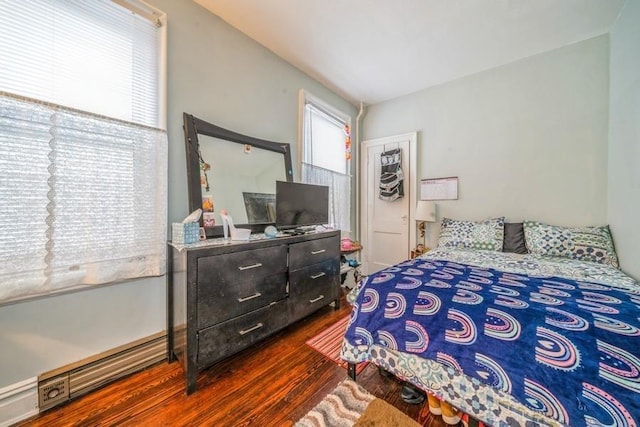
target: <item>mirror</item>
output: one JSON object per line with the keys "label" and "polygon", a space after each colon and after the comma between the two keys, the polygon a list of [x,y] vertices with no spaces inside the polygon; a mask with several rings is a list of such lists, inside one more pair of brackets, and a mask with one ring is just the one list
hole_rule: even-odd
{"label": "mirror", "polygon": [[254,232],[262,232],[267,225],[275,223],[275,191],[276,181],[293,181],[289,144],[267,141],[233,132],[184,113],[184,125],[190,212],[202,207],[201,226],[205,227],[207,237],[217,237],[222,235],[220,211],[226,209],[236,225],[243,228],[249,228]]}
{"label": "mirror", "polygon": [[200,154],[204,162],[210,166],[209,171],[200,170],[200,177],[203,202],[203,212],[207,212],[204,206],[212,208],[216,225],[222,223],[218,212],[224,208],[229,212],[235,222],[239,223],[260,224],[275,222],[275,193],[277,180],[284,181],[286,177],[284,156],[280,153],[258,149],[229,141],[200,135],[199,140]]}

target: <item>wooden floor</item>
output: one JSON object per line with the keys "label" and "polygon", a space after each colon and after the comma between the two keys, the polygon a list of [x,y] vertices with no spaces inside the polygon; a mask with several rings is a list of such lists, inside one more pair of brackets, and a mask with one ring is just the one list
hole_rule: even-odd
{"label": "wooden floor", "polygon": [[[198,390],[189,396],[185,394],[185,381],[180,362],[169,363],[164,362],[120,380],[21,423],[21,426],[234,426],[291,426],[346,377],[346,370],[304,344],[307,340],[348,314],[350,307],[344,302],[339,310],[327,307],[264,341],[254,348],[243,352],[200,373],[198,379]],[[429,414],[427,405],[407,405],[400,398],[401,384],[394,379],[381,376],[373,365],[369,365],[358,377],[358,382],[370,392],[392,404],[425,426],[440,427],[447,425],[439,418]]]}

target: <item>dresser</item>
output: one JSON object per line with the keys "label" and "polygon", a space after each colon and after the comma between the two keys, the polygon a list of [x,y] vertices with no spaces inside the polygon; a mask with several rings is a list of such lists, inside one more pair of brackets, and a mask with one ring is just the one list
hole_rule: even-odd
{"label": "dresser", "polygon": [[196,391],[197,372],[252,345],[298,320],[333,302],[337,309],[340,299],[340,231],[331,231],[301,235],[223,244],[201,243],[184,247],[169,245],[168,322],[168,361],[180,360],[185,372],[187,394]]}

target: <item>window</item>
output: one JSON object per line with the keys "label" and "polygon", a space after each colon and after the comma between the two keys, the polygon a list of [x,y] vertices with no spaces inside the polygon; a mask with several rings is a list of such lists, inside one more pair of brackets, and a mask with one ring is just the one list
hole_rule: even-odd
{"label": "window", "polygon": [[101,0],[87,2],[58,0],[4,0],[0,14],[0,150],[0,303],[81,287],[165,274],[167,143],[163,100],[164,16],[141,3]]}
{"label": "window", "polygon": [[350,117],[327,104],[305,91],[301,91],[302,128],[301,149],[301,173],[302,181],[307,183],[325,185],[329,186],[329,222],[342,231],[350,231],[350,212],[351,190],[350,161]]}

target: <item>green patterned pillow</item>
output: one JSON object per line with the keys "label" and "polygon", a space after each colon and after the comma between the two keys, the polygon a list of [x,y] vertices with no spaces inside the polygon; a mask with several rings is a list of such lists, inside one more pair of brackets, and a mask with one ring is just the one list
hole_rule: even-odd
{"label": "green patterned pillow", "polygon": [[455,220],[447,218],[443,218],[441,225],[438,247],[453,248],[478,249],[498,251],[502,251],[504,235],[504,223],[505,217],[476,222],[472,221]]}
{"label": "green patterned pillow", "polygon": [[617,256],[614,249],[611,233],[608,226],[596,227],[586,227],[574,228],[549,225],[534,221],[524,221],[524,229],[526,245],[530,253],[536,255],[555,256],[594,262],[619,267]]}

